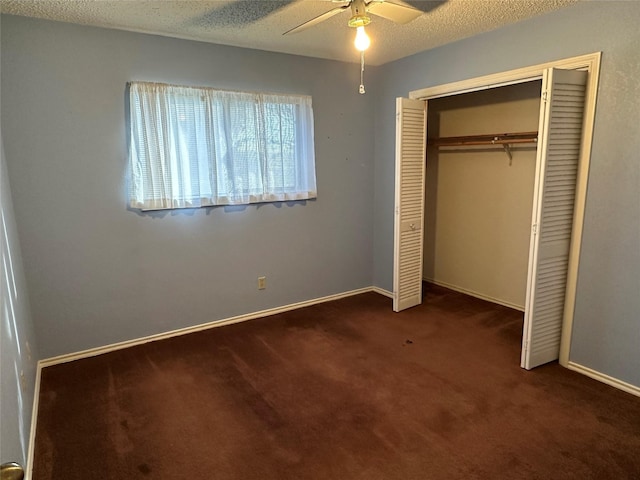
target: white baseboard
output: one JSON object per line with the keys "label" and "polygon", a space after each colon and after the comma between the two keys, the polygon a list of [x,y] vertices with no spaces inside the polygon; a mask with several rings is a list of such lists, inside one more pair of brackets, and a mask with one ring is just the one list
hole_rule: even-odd
{"label": "white baseboard", "polygon": [[31,422],[29,438],[29,443],[26,462],[24,469],[24,480],[31,480],[33,467],[37,419],[39,404],[39,396],[41,376],[41,370],[42,368],[40,360],[36,367],[36,373],[34,389],[34,395],[32,409]]}
{"label": "white baseboard", "polygon": [[470,290],[454,285],[443,282],[433,279],[427,278],[423,278],[424,281],[440,286],[484,300],[514,309],[520,311],[524,312],[525,310],[524,305],[519,305],[503,300],[489,296],[485,295],[481,293]]}
{"label": "white baseboard", "polygon": [[376,293],[380,294],[389,298],[393,299],[393,293],[385,289],[379,288],[381,287],[377,287],[373,286],[371,290]]}
{"label": "white baseboard", "polygon": [[200,331],[269,316],[301,308],[373,291],[386,296],[390,293],[376,287],[363,288],[278,307],[241,315],[162,333],[125,341],[72,353],[44,359],[39,362],[41,368],[64,363],[80,359],[87,358],[134,346]]}
{"label": "white baseboard", "polygon": [[615,378],[579,364],[569,361],[567,365],[567,368],[587,376],[601,382],[636,396],[640,397],[640,387],[636,386]]}

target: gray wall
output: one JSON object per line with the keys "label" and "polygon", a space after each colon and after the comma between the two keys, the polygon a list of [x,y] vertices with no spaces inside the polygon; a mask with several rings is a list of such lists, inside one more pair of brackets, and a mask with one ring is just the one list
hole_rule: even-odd
{"label": "gray wall", "polygon": [[[14,17],[2,16],[2,116],[7,160],[35,324],[45,358],[369,286],[372,279],[372,252],[373,146],[372,141],[375,88],[371,83],[365,96],[358,95],[359,69],[356,65],[193,42],[141,34]],[[242,90],[312,94],[314,107],[318,200],[295,204],[266,204],[241,208],[215,208],[146,215],[127,210],[125,192],[125,84],[134,79]],[[267,290],[257,291],[257,276],[267,276]],[[367,75],[375,78],[375,67]]]}
{"label": "gray wall", "polygon": [[392,286],[394,155],[394,99],[417,89],[598,51],[603,53],[588,191],[572,344],[569,360],[640,387],[640,213],[640,60],[640,2],[583,2],[559,11],[397,61],[383,67],[376,115],[374,229],[374,285],[390,290]]}
{"label": "gray wall", "polygon": [[[583,2],[553,13],[368,70],[368,94],[353,95],[358,82],[358,66],[144,35],[2,16],[2,118],[7,160],[33,315],[43,358],[371,285],[392,289],[394,154],[394,99],[416,89],[597,51],[604,51],[590,174],[571,360],[636,385],[640,385],[640,313],[640,160],[640,65],[639,2]],[[125,210],[125,150],[124,97],[126,81],[134,79],[214,86],[226,88],[312,94],[315,108],[319,200],[296,205],[266,205],[235,209],[216,208],[156,215],[141,215]],[[268,289],[259,293],[256,288],[256,276],[267,275]]]}
{"label": "gray wall", "polygon": [[25,467],[28,450],[36,372],[36,362],[39,356],[31,316],[19,242],[13,209],[11,192],[8,180],[2,139],[0,134],[0,153],[1,159],[0,182],[0,204],[2,219],[2,275],[0,293],[1,324],[0,363],[1,386],[0,405],[0,463],[16,461]]}

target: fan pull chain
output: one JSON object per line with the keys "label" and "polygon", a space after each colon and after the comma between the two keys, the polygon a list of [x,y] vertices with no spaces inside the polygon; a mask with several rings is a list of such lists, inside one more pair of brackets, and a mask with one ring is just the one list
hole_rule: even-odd
{"label": "fan pull chain", "polygon": [[364,70],[365,66],[364,57],[364,51],[361,51],[361,70],[359,92],[361,94],[365,94],[364,79]]}

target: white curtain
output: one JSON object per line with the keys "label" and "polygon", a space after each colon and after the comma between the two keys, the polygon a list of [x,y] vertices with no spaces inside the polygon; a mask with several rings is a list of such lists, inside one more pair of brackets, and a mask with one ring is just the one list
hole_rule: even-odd
{"label": "white curtain", "polygon": [[130,90],[130,207],[146,210],[200,207],[210,205],[225,205],[308,199],[316,197],[315,162],[313,132],[313,115],[311,97],[305,96],[249,93],[141,82],[131,82]]}

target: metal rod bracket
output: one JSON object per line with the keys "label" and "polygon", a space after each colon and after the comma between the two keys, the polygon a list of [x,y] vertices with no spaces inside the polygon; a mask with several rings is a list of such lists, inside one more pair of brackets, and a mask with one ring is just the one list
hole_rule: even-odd
{"label": "metal rod bracket", "polygon": [[510,146],[508,143],[504,143],[503,145],[502,143],[505,152],[507,155],[509,159],[509,166],[513,166],[512,165],[513,158]]}

